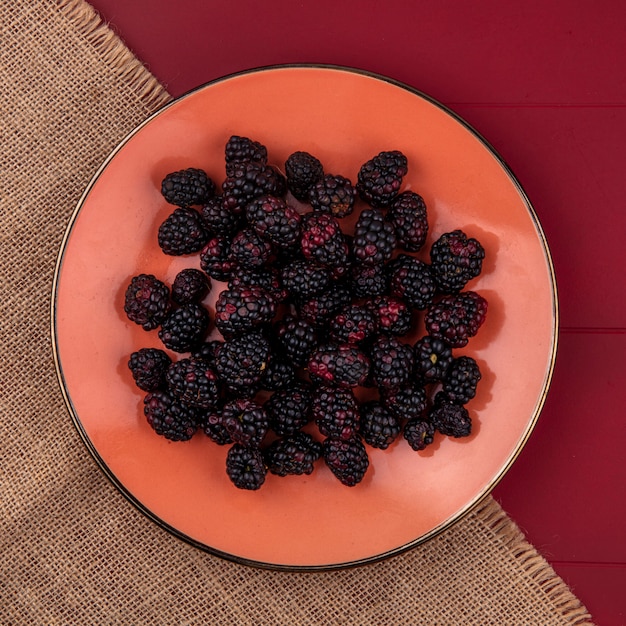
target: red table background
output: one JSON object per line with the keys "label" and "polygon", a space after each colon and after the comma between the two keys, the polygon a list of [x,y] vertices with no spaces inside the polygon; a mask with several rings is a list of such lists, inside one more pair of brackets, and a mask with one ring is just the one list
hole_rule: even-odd
{"label": "red table background", "polygon": [[447,105],[480,132],[509,164],[530,197],[547,236],[555,265],[561,312],[559,348],[552,387],[536,429],[516,463],[495,490],[494,496],[591,612],[596,624],[626,624],[626,541],[623,522],[626,517],[626,414],[626,305],[624,273],[626,228],[624,153],[626,134],[626,4],[620,0],[527,2],[445,0],[409,1],[303,0],[209,2],[200,0],[91,0],[94,7],[173,96],[230,73],[261,66],[286,63],[328,63],[375,71],[413,86]]}

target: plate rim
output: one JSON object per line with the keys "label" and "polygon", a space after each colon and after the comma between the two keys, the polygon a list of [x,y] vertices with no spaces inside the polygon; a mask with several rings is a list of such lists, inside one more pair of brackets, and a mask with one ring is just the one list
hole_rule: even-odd
{"label": "plate rim", "polygon": [[[52,353],[58,383],[70,417],[84,445],[99,468],[123,496],[151,521],[174,536],[202,551],[237,564],[275,571],[310,572],[342,570],[382,561],[401,554],[436,537],[464,518],[489,496],[517,459],[534,430],[547,398],[553,378],[559,341],[559,302],[556,276],[552,257],[546,236],[533,205],[519,180],[507,162],[485,137],[457,113],[433,97],[406,83],[373,71],[342,65],[318,63],[288,63],[259,66],[227,74],[203,83],[187,91],[158,108],[123,137],[109,153],[96,170],[81,194],[69,218],[57,255],[52,282],[50,309],[50,325]],[[274,563],[257,560],[229,553],[208,545],[189,536],[159,517],[137,499],[108,466],[89,437],[74,406],[66,383],[60,358],[57,333],[57,302],[60,276],[68,243],[78,217],[92,189],[108,165],[136,134],[167,110],[202,90],[225,81],[251,74],[292,69],[320,69],[360,75],[390,84],[415,95],[439,109],[459,123],[487,149],[516,188],[535,227],[549,274],[552,306],[552,333],[549,358],[541,392],[525,430],[516,447],[495,476],[477,495],[452,516],[427,532],[411,541],[381,553],[344,562],[312,565]]]}

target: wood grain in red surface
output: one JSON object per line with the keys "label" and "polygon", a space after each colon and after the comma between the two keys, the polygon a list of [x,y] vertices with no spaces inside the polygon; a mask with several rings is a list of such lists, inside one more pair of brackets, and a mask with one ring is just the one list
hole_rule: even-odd
{"label": "wood grain in red surface", "polygon": [[475,4],[456,0],[414,2],[395,0],[389,2],[312,0],[263,3],[247,0],[219,3],[191,0],[172,3],[162,0],[92,0],[95,6],[174,96],[226,74],[269,64],[307,62],[345,65],[377,72],[412,85],[451,107],[484,135],[512,168],[531,199],[547,235],[555,265],[560,298],[562,330],[553,386],[535,432],[517,461],[495,491],[495,496],[591,611],[597,624],[625,623],[623,591],[626,586],[626,542],[623,534],[626,430],[624,419],[626,376],[622,355],[626,352],[626,307],[624,277],[626,220],[623,145],[626,134],[626,45],[623,33],[626,5],[619,0],[504,3],[491,0]]}

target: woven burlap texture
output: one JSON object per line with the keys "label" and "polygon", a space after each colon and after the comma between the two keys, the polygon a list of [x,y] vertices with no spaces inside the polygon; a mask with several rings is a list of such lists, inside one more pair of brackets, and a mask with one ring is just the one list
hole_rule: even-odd
{"label": "woven burlap texture", "polygon": [[0,366],[2,387],[0,448],[1,518],[0,623],[5,624],[487,624],[588,624],[590,619],[585,609],[492,498],[488,499],[456,525],[428,543],[390,560],[349,570],[321,573],[290,573],[261,570],[225,561],[192,547],[167,533],[138,511],[106,479],[81,442],[64,404],[53,363],[50,333],[50,295],[56,259],[66,225],[85,186],[109,151],[131,130],[170,98],[166,92],[86,3],[79,1],[14,0],[0,4],[0,124],[3,142],[0,171],[2,276]]}

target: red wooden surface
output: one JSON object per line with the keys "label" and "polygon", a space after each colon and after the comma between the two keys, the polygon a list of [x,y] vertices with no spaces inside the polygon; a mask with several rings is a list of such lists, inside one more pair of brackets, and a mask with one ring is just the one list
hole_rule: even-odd
{"label": "red wooden surface", "polygon": [[446,104],[473,125],[507,161],[528,193],[546,233],[556,269],[561,311],[560,343],[553,384],[538,425],[522,454],[493,494],[589,609],[597,624],[626,624],[626,540],[624,535],[626,467],[622,451],[625,444],[626,371],[622,356],[626,351],[626,303],[624,277],[626,223],[623,149],[626,137],[626,40],[624,33],[626,5],[619,0],[589,0],[515,3],[494,1],[471,3],[458,0],[408,2],[397,0],[387,2],[316,0],[260,2],[245,0],[220,3],[197,0],[91,0],[95,8],[175,97],[204,82],[233,72],[271,64],[306,62],[338,64],[370,70],[403,81]]}

